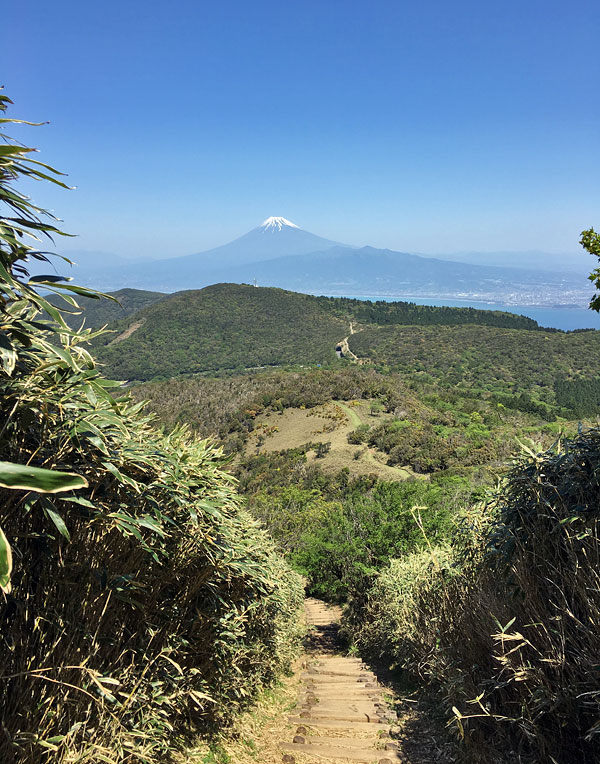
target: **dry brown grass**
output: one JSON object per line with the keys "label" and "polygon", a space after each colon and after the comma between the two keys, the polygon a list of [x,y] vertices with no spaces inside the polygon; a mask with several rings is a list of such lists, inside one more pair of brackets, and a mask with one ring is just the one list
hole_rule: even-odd
{"label": "dry brown grass", "polygon": [[393,414],[370,415],[369,401],[355,401],[344,404],[332,401],[310,409],[290,408],[281,413],[273,412],[259,418],[246,448],[247,454],[273,452],[300,447],[308,443],[331,443],[331,450],[322,458],[317,458],[314,452],[308,452],[307,457],[309,462],[316,462],[323,470],[336,473],[346,466],[353,476],[375,475],[380,479],[395,481],[403,480],[415,475],[410,469],[386,465],[387,456],[373,448],[348,443],[348,435],[360,424],[377,424],[385,418],[392,418]]}

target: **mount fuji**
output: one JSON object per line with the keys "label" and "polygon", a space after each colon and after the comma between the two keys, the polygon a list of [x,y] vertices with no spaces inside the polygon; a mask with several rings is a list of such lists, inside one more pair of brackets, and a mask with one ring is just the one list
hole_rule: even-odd
{"label": "mount fuji", "polygon": [[369,247],[358,248],[330,240],[304,230],[286,218],[273,216],[236,240],[210,250],[186,256],[145,262],[122,261],[117,264],[103,257],[91,263],[88,257],[72,272],[75,282],[106,291],[130,288],[163,292],[197,289],[219,282],[252,283],[255,279],[263,286],[275,286],[298,291],[328,294],[360,294],[480,299],[484,301],[510,300],[511,304],[537,304],[542,293],[547,304],[582,303],[589,298],[587,280],[575,274],[459,262]]}
{"label": "mount fuji", "polygon": [[338,246],[350,247],[306,231],[284,217],[272,216],[247,233],[231,242],[209,250],[186,256],[142,262],[120,261],[117,265],[101,256],[95,261],[83,257],[72,273],[75,283],[83,283],[97,289],[111,290],[129,287],[170,292],[190,288],[199,288],[218,281],[237,281],[239,269],[256,263],[278,258],[303,255],[318,251],[325,251]]}
{"label": "mount fuji", "polygon": [[239,238],[229,243],[201,253],[167,260],[168,264],[185,267],[192,263],[202,262],[203,266],[211,269],[215,267],[222,268],[257,262],[290,255],[301,255],[328,249],[335,246],[340,246],[339,242],[332,241],[304,230],[284,217],[268,217],[263,223]]}

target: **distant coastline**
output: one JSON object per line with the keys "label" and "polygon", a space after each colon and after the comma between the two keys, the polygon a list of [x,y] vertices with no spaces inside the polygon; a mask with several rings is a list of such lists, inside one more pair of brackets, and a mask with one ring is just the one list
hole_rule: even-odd
{"label": "distant coastline", "polygon": [[410,296],[372,295],[355,295],[329,293],[325,296],[342,297],[371,301],[400,302],[411,302],[421,305],[456,307],[471,307],[486,310],[499,310],[526,316],[536,320],[540,326],[570,331],[581,329],[591,329],[600,330],[600,315],[589,309],[581,306],[568,304],[547,306],[535,305],[517,305],[498,302],[459,298],[441,298]]}

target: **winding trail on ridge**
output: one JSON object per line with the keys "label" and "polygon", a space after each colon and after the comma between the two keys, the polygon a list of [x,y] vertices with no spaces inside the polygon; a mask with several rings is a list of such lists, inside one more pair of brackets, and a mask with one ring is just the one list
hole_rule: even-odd
{"label": "winding trail on ridge", "polygon": [[350,359],[356,363],[360,364],[364,363],[364,360],[355,355],[350,349],[348,343],[349,337],[355,333],[353,322],[350,322],[349,327],[349,335],[347,336],[336,344],[336,353],[339,358],[345,357]]}

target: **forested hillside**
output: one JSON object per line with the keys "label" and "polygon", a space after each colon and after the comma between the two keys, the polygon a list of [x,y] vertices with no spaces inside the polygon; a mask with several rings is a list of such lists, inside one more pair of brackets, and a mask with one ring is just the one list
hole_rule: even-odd
{"label": "forested hillside", "polygon": [[335,363],[335,345],[350,333],[350,323],[367,321],[377,324],[449,325],[479,323],[490,326],[535,329],[538,325],[528,318],[507,313],[460,308],[440,308],[403,303],[368,302],[346,298],[318,297],[271,288],[256,288],[246,285],[218,284],[201,290],[176,293],[146,307],[111,325],[115,335],[102,338],[96,352],[100,361],[106,365],[108,373],[118,378],[142,380],[226,369],[239,369],[251,367]]}
{"label": "forested hillside", "polygon": [[[347,368],[347,362],[332,358],[330,339],[339,337],[334,327],[345,330],[344,324],[331,319],[346,317],[348,323],[367,319],[380,324],[352,324],[356,331],[348,339],[350,349],[361,360],[386,373],[392,372],[407,383],[419,386],[433,384],[448,388],[459,387],[464,395],[485,397],[513,411],[529,412],[546,419],[592,417],[600,411],[600,360],[600,333],[592,331],[564,332],[540,328],[530,319],[509,314],[453,308],[433,308],[406,303],[373,303],[343,298],[316,298],[273,290],[259,290],[257,300],[275,312],[282,311],[281,320],[263,323],[260,330],[261,344],[256,342],[251,320],[246,338],[252,339],[252,349],[247,352],[243,344],[230,348],[230,352],[239,352],[239,360],[255,353],[254,360],[265,360],[265,351],[273,361],[272,350],[265,347],[271,340],[286,347],[287,363],[275,364],[284,366],[301,361],[310,366],[320,364],[327,355],[331,365]],[[310,328],[318,336],[323,355],[319,357],[305,335],[301,341],[287,348],[283,340],[286,333],[297,331],[285,321],[283,314],[288,304],[293,304],[306,297],[318,313]],[[215,343],[212,352],[218,367],[226,354],[215,335],[209,334]],[[224,305],[234,298],[235,285],[222,285]],[[177,362],[159,355],[155,362],[157,370],[167,366],[172,369]],[[162,417],[170,408],[174,397],[166,395],[157,409]],[[115,363],[131,364],[130,359],[122,359],[123,349],[112,345]],[[126,344],[136,360],[138,353],[133,341]],[[185,410],[191,421],[198,420],[194,410]],[[230,409],[232,401],[222,400],[223,412]],[[186,421],[183,411],[178,412],[179,421]],[[303,387],[317,385],[314,378]],[[243,384],[248,390],[253,384],[247,380]],[[318,319],[319,311],[323,312],[323,324]],[[200,293],[189,293],[193,301]],[[182,358],[188,354],[184,348]]]}
{"label": "forested hillside", "polygon": [[51,304],[61,309],[66,323],[70,328],[78,328],[85,320],[85,327],[94,329],[123,319],[167,296],[162,293],[126,288],[108,294],[109,299],[94,299],[80,296],[77,309],[67,303],[61,295],[49,295],[48,300]]}
{"label": "forested hillside", "polygon": [[244,285],[227,285],[219,284],[198,291],[180,292],[136,313],[126,321],[116,325],[116,336],[134,326],[139,327],[121,342],[109,337],[107,344],[97,350],[97,356],[115,378],[142,380],[223,369],[284,365],[298,363],[321,364],[336,361],[335,343],[348,334],[348,325],[333,312],[321,310],[315,298],[276,289],[266,290]]}
{"label": "forested hillside", "polygon": [[[147,293],[123,295],[129,315],[111,324],[112,333],[95,340],[94,352],[110,376],[137,381],[266,367],[315,366],[347,367],[349,358],[338,358],[334,348],[347,336],[350,350],[361,362],[400,374],[406,380],[435,383],[447,387],[458,385],[474,394],[485,392],[507,407],[546,416],[589,417],[600,410],[595,381],[600,372],[600,331],[565,332],[541,328],[530,318],[501,312],[426,306],[404,303],[373,302],[342,298],[315,297],[277,289],[255,288],[247,285],[221,284],[198,290],[160,297]],[[131,309],[134,299],[151,303],[137,312]],[[97,308],[91,315],[94,323],[100,320]],[[116,307],[106,307],[104,315],[114,314]]]}
{"label": "forested hillside", "polygon": [[470,325],[451,327],[397,327],[367,328],[349,337],[349,348],[359,357],[409,377],[414,376],[447,387],[459,386],[472,392],[481,391],[497,394],[501,402],[533,411],[539,403],[564,407],[570,416],[586,416],[600,411],[600,401],[595,394],[595,380],[600,374],[600,331],[587,331],[567,333],[538,330],[521,330]]}

